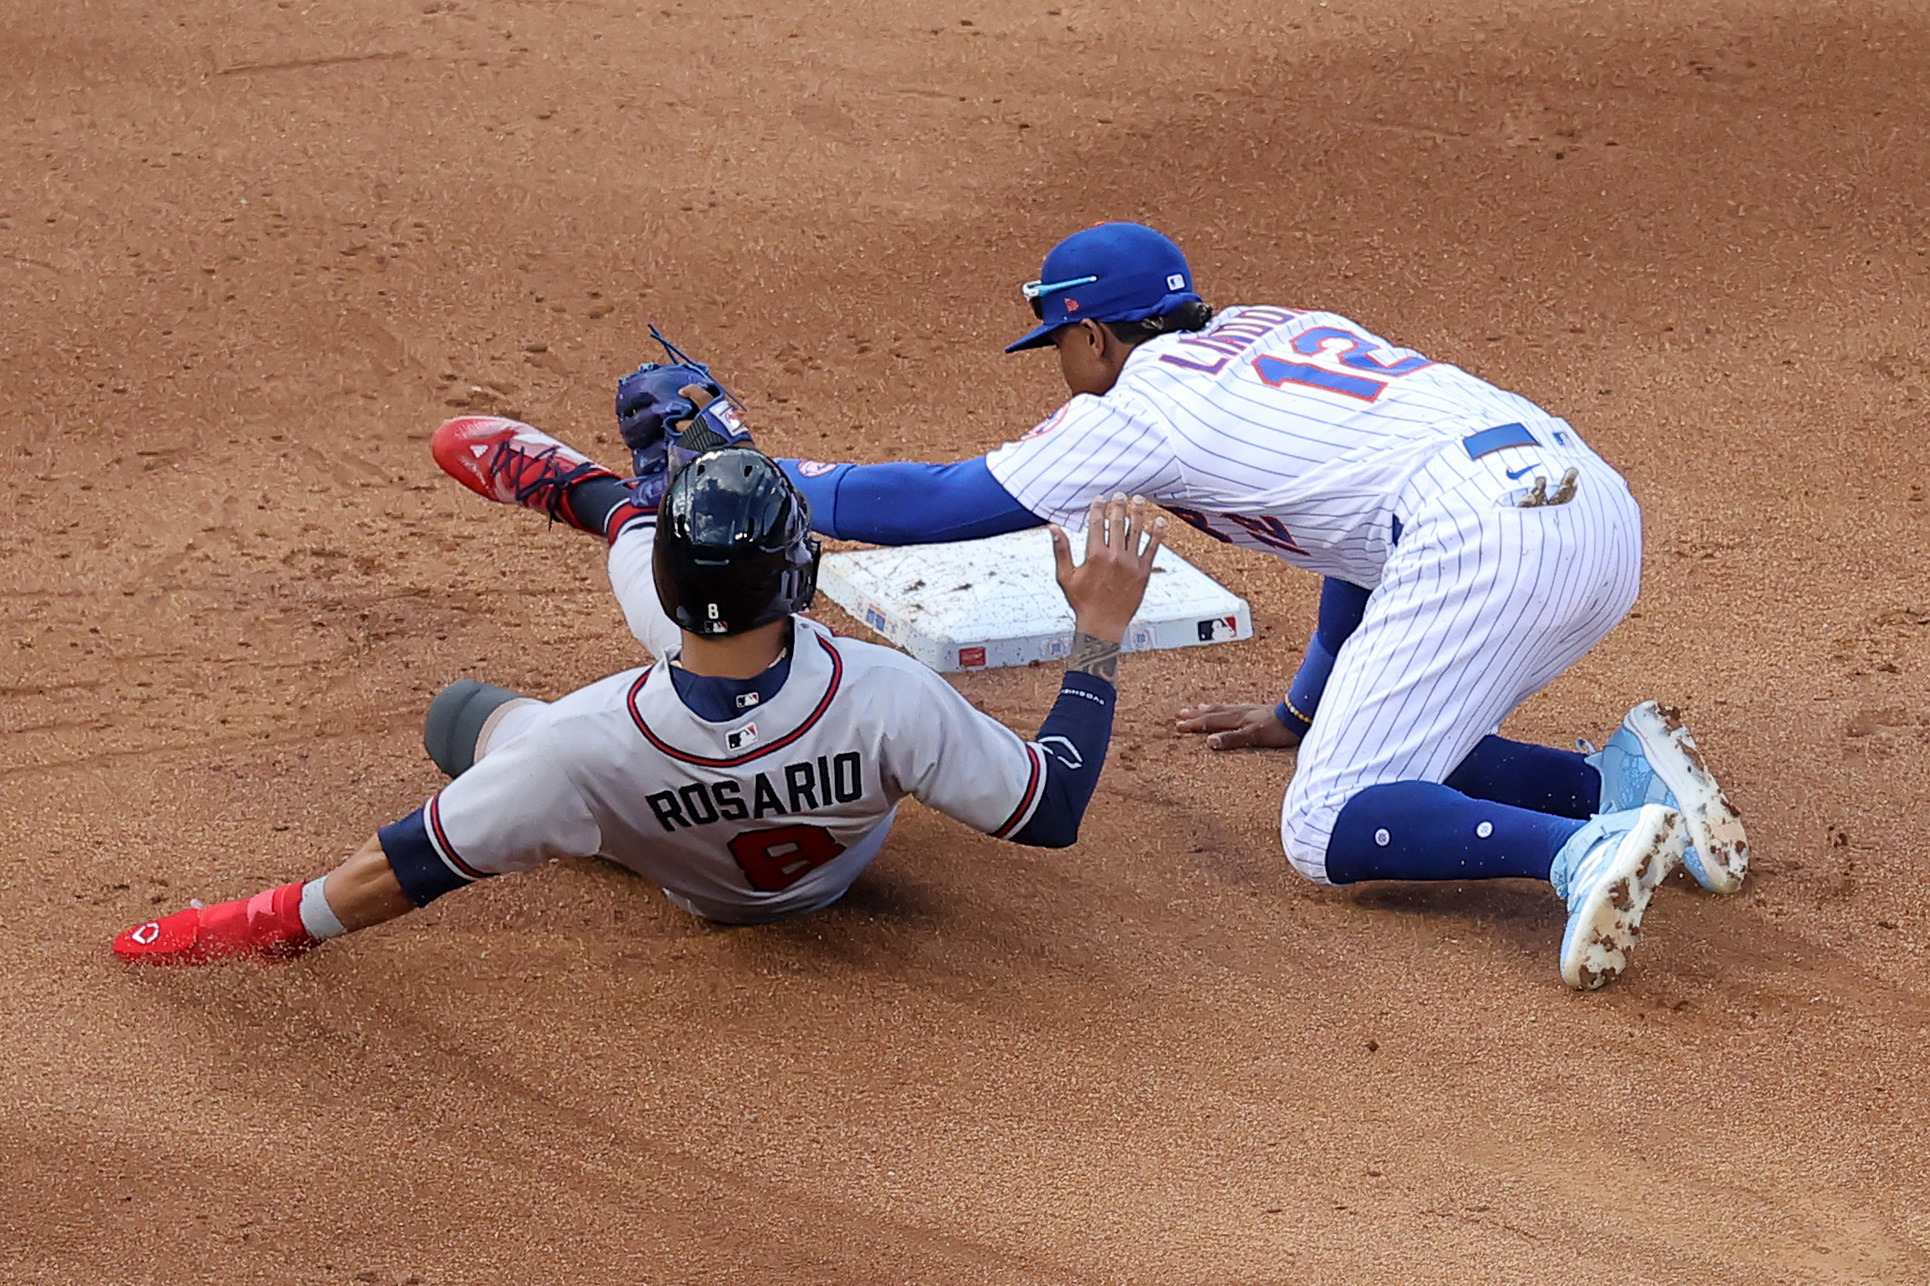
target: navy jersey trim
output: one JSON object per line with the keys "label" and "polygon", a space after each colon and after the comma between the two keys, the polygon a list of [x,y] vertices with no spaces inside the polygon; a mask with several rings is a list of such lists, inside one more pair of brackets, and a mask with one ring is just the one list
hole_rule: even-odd
{"label": "navy jersey trim", "polygon": [[448,864],[459,874],[472,881],[487,878],[490,873],[474,867],[464,861],[447,835],[440,817],[440,795],[430,801],[425,811],[430,839],[439,857]]}
{"label": "navy jersey trim", "polygon": [[431,816],[434,805],[433,799],[429,805],[378,830],[378,839],[391,870],[404,893],[418,908],[449,892],[474,882],[487,874],[457,861],[451,862],[446,836],[438,838],[440,823]]}
{"label": "navy jersey trim", "polygon": [[655,749],[677,761],[712,768],[733,768],[773,753],[792,744],[805,735],[826,713],[841,687],[843,669],[841,655],[823,636],[816,636],[816,641],[831,660],[832,672],[826,691],[815,709],[791,732],[773,742],[745,754],[726,758],[714,758],[687,753],[674,747],[651,731],[639,710],[637,699],[650,679],[661,667],[655,667],[641,675],[631,688],[626,700],[627,708],[637,728]]}
{"label": "navy jersey trim", "polygon": [[1043,771],[1043,765],[1037,749],[1030,743],[1024,743],[1030,762],[1030,776],[1024,793],[1016,809],[1000,827],[992,832],[993,837],[1002,839],[1008,837],[1028,819],[1029,813],[1038,797]]}

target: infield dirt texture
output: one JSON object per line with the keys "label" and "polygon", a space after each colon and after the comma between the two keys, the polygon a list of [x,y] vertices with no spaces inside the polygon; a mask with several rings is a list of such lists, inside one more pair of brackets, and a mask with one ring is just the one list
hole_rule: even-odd
{"label": "infield dirt texture", "polygon": [[[1919,1283],[1930,1279],[1930,910],[1925,907],[1930,483],[1930,11],[1920,4],[1228,0],[1224,3],[487,3],[483,0],[0,4],[0,539],[0,1281],[31,1283],[1374,1283]],[[110,961],[109,937],[148,914],[320,872],[436,787],[419,720],[438,685],[471,674],[550,696],[636,662],[592,540],[473,497],[435,469],[426,439],[457,408],[518,414],[617,461],[610,391],[657,323],[742,393],[766,446],[830,459],[959,458],[1024,431],[1063,397],[1051,357],[998,354],[1030,321],[1016,291],[1058,237],[1106,217],[1150,221],[1185,245],[1210,300],[1327,307],[1563,413],[1631,480],[1649,524],[1637,614],[1508,726],[1548,744],[1603,737],[1636,699],[1677,701],[1749,822],[1757,859],[1745,894],[1720,901],[1672,880],[1621,983],[1578,996],[1556,976],[1559,904],[1528,883],[1317,889],[1286,868],[1275,829],[1290,753],[1214,757],[1168,730],[1181,703],[1278,695],[1311,626],[1316,579],[1182,532],[1179,550],[1254,603],[1255,642],[1125,661],[1120,733],[1081,845],[1061,854],[1001,845],[910,805],[884,857],[835,910],[769,929],[708,930],[614,867],[577,861],[474,889],[285,968],[131,972]],[[1029,733],[1057,684],[1047,669],[962,677],[967,696]]]}

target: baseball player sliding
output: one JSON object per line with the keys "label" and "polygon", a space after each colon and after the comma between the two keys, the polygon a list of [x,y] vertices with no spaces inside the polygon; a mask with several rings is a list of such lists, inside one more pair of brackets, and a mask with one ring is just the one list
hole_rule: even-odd
{"label": "baseball player sliding", "polygon": [[432,442],[439,463],[488,498],[529,506],[609,539],[611,576],[629,622],[657,658],[654,664],[608,677],[549,704],[468,679],[448,686],[430,703],[424,745],[452,781],[420,809],[382,828],[333,872],[211,907],[193,906],[122,932],[112,946],[123,961],[173,965],[294,958],[329,938],[392,919],[466,885],[564,856],[601,854],[656,882],[677,906],[717,923],[755,924],[824,907],[842,895],[883,846],[900,800],[909,794],[976,829],[1029,846],[1071,845],[1108,751],[1119,643],[1142,597],[1166,523],[1137,499],[1095,499],[1086,515],[1086,559],[1075,568],[1064,532],[1054,531],[1059,582],[1076,614],[1076,634],[1060,695],[1031,743],[972,707],[941,678],[896,650],[838,637],[800,613],[812,603],[819,553],[803,500],[773,461],[749,447],[724,403],[666,435],[664,410],[692,411],[686,368],[651,368],[632,379],[627,430],[655,432],[641,478],[628,483],[535,428],[509,420],[471,416],[444,424]]}
{"label": "baseball player sliding", "polygon": [[1641,513],[1624,482],[1563,419],[1457,368],[1394,345],[1336,314],[1282,307],[1207,308],[1178,246],[1143,225],[1111,222],[1065,238],[1022,292],[1039,323],[1006,351],[1053,346],[1072,399],[1029,433],[981,458],[946,465],[781,463],[810,501],[814,528],[824,535],[890,545],[981,537],[1049,522],[1076,523],[1093,498],[1121,491],[1145,495],[1212,537],[1262,551],[1325,576],[1317,629],[1283,701],[1183,708],[1176,724],[1216,749],[1300,746],[1281,811],[1281,841],[1294,868],[1321,883],[1523,877],[1549,881],[1569,909],[1558,967],[1571,987],[1594,988],[1624,970],[1652,893],[1679,861],[1710,891],[1739,889],[1748,863],[1743,827],[1675,714],[1648,701],[1631,709],[1601,751],[1569,752],[1495,736],[1502,719],[1605,637],[1636,601],[1641,565]]}

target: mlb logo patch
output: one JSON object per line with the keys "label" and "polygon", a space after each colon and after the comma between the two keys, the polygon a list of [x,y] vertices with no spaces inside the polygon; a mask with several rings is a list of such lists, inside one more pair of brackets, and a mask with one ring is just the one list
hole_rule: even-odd
{"label": "mlb logo patch", "polygon": [[958,654],[958,663],[961,668],[977,668],[985,666],[987,658],[986,650],[984,646],[960,647]]}
{"label": "mlb logo patch", "polygon": [[761,703],[761,694],[755,690],[739,694],[735,698],[735,707],[741,710],[753,707]]}
{"label": "mlb logo patch", "polygon": [[1202,620],[1197,623],[1198,639],[1201,643],[1208,643],[1224,640],[1231,640],[1237,637],[1237,617],[1228,616]]}
{"label": "mlb logo patch", "polygon": [[739,729],[728,732],[725,739],[728,749],[735,751],[742,750],[757,743],[759,733],[756,724],[752,722]]}
{"label": "mlb logo patch", "polygon": [[1169,290],[1174,291],[1184,290],[1186,287],[1186,282],[1184,276],[1180,274],[1173,274],[1168,276],[1166,283]]}

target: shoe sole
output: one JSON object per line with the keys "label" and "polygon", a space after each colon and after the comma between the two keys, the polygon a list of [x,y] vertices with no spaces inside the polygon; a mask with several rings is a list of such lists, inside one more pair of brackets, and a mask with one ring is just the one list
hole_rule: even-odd
{"label": "shoe sole", "polygon": [[1640,822],[1624,836],[1609,869],[1610,873],[1571,914],[1562,945],[1561,970],[1564,981],[1579,991],[1597,989],[1626,970],[1647,907],[1656,889],[1679,862],[1688,841],[1688,830],[1682,814],[1659,805],[1648,805]]}
{"label": "shoe sole", "polygon": [[1688,827],[1689,841],[1697,853],[1705,887],[1726,895],[1740,890],[1748,869],[1748,844],[1740,813],[1721,791],[1677,710],[1648,700],[1630,711],[1625,722],[1641,743],[1650,767],[1673,795]]}

